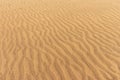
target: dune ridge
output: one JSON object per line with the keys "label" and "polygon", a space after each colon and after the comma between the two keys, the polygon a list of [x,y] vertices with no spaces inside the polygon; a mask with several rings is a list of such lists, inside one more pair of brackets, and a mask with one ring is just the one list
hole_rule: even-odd
{"label": "dune ridge", "polygon": [[88,0],[68,0],[70,1],[64,0],[33,0],[35,1],[29,0],[0,0],[0,80],[120,80],[120,22],[120,5],[118,0],[92,0],[94,1]]}

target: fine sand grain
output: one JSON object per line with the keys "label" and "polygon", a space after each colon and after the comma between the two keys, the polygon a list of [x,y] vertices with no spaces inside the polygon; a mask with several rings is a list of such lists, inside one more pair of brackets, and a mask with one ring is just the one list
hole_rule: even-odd
{"label": "fine sand grain", "polygon": [[0,0],[0,80],[120,80],[120,0]]}

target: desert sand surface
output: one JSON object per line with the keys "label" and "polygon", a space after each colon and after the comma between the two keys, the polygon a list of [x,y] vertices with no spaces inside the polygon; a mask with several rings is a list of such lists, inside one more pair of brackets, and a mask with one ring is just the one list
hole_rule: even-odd
{"label": "desert sand surface", "polygon": [[0,80],[120,80],[120,0],[0,0]]}

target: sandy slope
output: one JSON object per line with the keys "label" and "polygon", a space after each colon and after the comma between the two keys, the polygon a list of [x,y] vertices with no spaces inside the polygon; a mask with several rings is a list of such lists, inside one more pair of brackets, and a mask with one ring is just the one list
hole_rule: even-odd
{"label": "sandy slope", "polygon": [[120,80],[120,0],[0,0],[0,80]]}

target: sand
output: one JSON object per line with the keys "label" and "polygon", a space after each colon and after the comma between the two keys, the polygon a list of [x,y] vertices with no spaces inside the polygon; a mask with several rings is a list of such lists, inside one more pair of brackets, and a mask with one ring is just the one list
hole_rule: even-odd
{"label": "sand", "polygon": [[0,0],[0,80],[120,80],[120,0]]}

